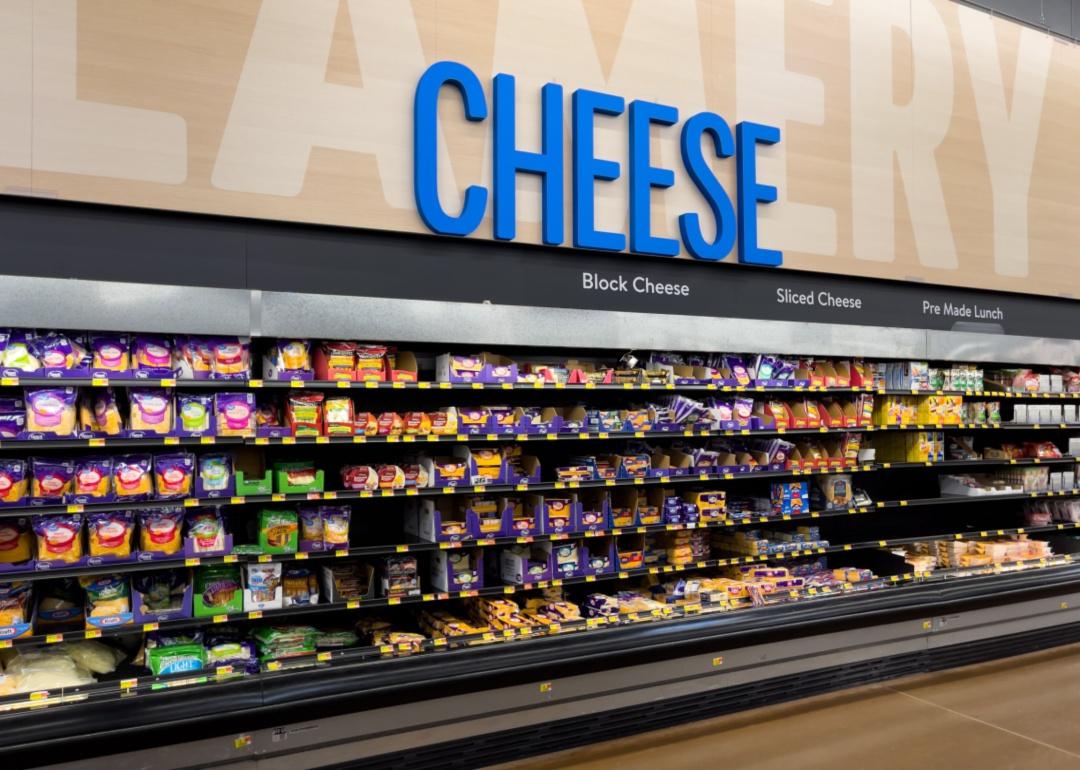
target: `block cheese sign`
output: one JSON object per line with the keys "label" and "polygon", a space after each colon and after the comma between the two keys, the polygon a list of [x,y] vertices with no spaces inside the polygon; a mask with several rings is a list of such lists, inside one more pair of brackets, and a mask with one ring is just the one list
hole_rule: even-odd
{"label": "block cheese sign", "polygon": [[[438,62],[455,62],[474,76],[490,114],[495,108],[498,74],[514,78],[501,97],[514,116],[512,131],[494,132],[494,120],[470,120],[456,88],[437,88],[425,162],[425,195],[453,217],[465,210],[470,188],[490,191],[484,205],[474,204],[466,237],[619,249],[633,252],[734,262],[740,253],[763,255],[785,268],[1047,294],[1080,295],[1080,275],[1068,261],[1080,233],[1075,126],[1080,124],[1080,48],[949,0],[547,0],[539,3],[487,0],[447,7],[429,0],[270,0],[229,3],[122,0],[9,0],[0,11],[0,193],[422,233],[438,231],[417,207],[414,119],[418,82]],[[753,138],[753,188],[739,158],[699,124],[690,133],[702,141],[688,148],[699,167],[686,163],[686,124],[702,113],[721,116],[736,140],[739,125],[776,129]],[[562,142],[563,173],[556,180],[528,172],[499,176],[497,144],[540,154],[546,133],[549,148]],[[574,94],[605,94],[625,103],[621,114],[602,98],[577,107],[593,115],[587,155],[574,142]],[[700,182],[711,178],[732,204],[735,227],[716,227],[729,212]],[[592,176],[575,172],[574,161],[593,159]],[[544,106],[564,119],[545,129]]]}

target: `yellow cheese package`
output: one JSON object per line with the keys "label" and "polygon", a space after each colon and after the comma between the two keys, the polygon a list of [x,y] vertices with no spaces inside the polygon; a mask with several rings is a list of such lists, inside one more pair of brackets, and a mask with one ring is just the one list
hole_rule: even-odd
{"label": "yellow cheese package", "polygon": [[103,457],[89,457],[76,461],[74,476],[72,483],[72,501],[80,504],[104,502],[110,501],[115,498],[112,493],[113,485],[113,462],[111,458]]}
{"label": "yellow cheese package", "polygon": [[21,460],[0,460],[0,506],[24,505],[28,490],[27,463]]}
{"label": "yellow cheese package", "polygon": [[31,482],[31,496],[34,501],[51,504],[61,504],[72,491],[75,467],[73,462],[66,460],[54,460],[49,458],[31,457],[29,462]]}
{"label": "yellow cheese package", "polygon": [[123,426],[119,408],[113,390],[109,387],[82,394],[79,405],[79,424],[80,430],[103,434],[107,436],[117,436],[121,431]]}
{"label": "yellow cheese package", "polygon": [[28,389],[25,394],[26,412],[26,431],[31,434],[44,434],[56,436],[71,436],[75,431],[77,420],[77,391],[75,387]]}
{"label": "yellow cheese package", "polygon": [[110,625],[120,625],[131,621],[130,583],[124,575],[82,576],[79,581],[85,592],[86,598],[86,612],[87,624],[93,626]]}
{"label": "yellow cheese package", "polygon": [[179,509],[172,509],[149,510],[141,512],[139,517],[140,531],[140,550],[144,552],[152,552],[168,554],[178,553],[182,545],[182,533],[183,511]]}
{"label": "yellow cheese package", "polygon": [[159,435],[167,435],[172,431],[174,418],[173,401],[171,394],[164,389],[156,388],[132,389],[129,394],[130,404],[129,423],[128,427],[131,431]]}
{"label": "yellow cheese package", "polygon": [[153,482],[151,470],[152,464],[152,459],[150,455],[126,455],[115,458],[113,472],[113,485],[116,498],[122,501],[144,500],[151,496],[153,489]]}
{"label": "yellow cheese package", "polygon": [[91,557],[111,556],[117,558],[128,558],[131,554],[131,546],[134,530],[134,514],[130,511],[95,512],[88,516],[88,550]]}
{"label": "yellow cheese package", "polygon": [[83,516],[76,514],[36,515],[32,524],[37,541],[37,561],[42,562],[56,562],[71,564],[80,562],[83,557],[82,531],[83,527]]}
{"label": "yellow cheese package", "polygon": [[[20,518],[0,520],[0,563],[9,564],[15,564],[29,561],[32,557],[32,545],[33,541],[28,519]],[[0,621],[0,626],[7,625]]]}

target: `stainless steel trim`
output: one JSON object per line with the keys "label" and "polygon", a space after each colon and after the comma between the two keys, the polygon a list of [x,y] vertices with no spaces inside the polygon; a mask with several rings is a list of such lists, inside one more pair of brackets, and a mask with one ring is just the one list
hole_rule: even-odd
{"label": "stainless steel trim", "polygon": [[0,304],[0,325],[31,327],[272,336],[337,337],[474,346],[497,345],[577,347],[616,349],[669,349],[899,358],[1041,364],[1068,366],[1080,365],[1080,340],[1026,337],[963,331],[934,331],[885,327],[790,322],[506,305],[172,286],[72,279],[0,276],[5,301]]}
{"label": "stainless steel trim", "polygon": [[0,285],[5,299],[0,304],[0,325],[6,326],[90,330],[105,330],[173,333],[247,335],[250,327],[248,290],[177,286],[56,278],[0,276]]}

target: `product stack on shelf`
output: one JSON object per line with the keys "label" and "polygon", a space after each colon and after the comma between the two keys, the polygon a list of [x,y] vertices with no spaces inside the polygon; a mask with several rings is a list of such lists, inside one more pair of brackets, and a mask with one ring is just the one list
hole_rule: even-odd
{"label": "product stack on shelf", "polygon": [[[914,588],[949,570],[991,575],[1005,564],[1057,570],[1072,559],[1055,553],[1045,536],[1080,523],[1072,438],[1080,395],[1080,373],[769,355],[580,352],[577,357],[407,350],[377,343],[11,330],[0,339],[0,710],[121,695],[137,686],[213,686],[224,678],[485,645],[529,638],[888,589]],[[991,498],[982,531],[948,518],[949,510],[976,496]],[[906,498],[902,479],[919,479],[926,496]]]}

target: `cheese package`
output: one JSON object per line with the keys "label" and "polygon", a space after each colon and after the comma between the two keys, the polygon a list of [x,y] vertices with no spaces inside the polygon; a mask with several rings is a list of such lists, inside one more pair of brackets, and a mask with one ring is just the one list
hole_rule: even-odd
{"label": "cheese package", "polygon": [[198,459],[199,481],[202,492],[210,494],[224,492],[231,488],[233,478],[232,457],[227,454],[203,454]]}
{"label": "cheese package", "polygon": [[86,611],[87,619],[111,619],[131,614],[130,584],[124,575],[82,576],[79,581],[86,593]]}
{"label": "cheese package", "polygon": [[31,496],[34,500],[56,504],[64,501],[65,496],[71,493],[75,468],[73,462],[69,461],[30,457]]}
{"label": "cheese package", "polygon": [[170,393],[164,389],[154,388],[146,389],[133,389],[129,392],[130,406],[128,425],[129,430],[167,436],[173,429],[173,403]]}
{"label": "cheese package", "polygon": [[309,506],[301,506],[299,510],[300,532],[300,542],[311,550],[335,550],[343,548],[347,549],[349,545],[349,527],[351,515],[351,507],[346,505],[313,505]]}
{"label": "cheese package", "polygon": [[28,492],[27,463],[21,460],[0,460],[0,505],[24,505]]}
{"label": "cheese package", "polygon": [[379,477],[377,471],[372,466],[356,465],[343,466],[341,470],[342,485],[346,490],[363,491],[372,491],[379,488]]}
{"label": "cheese package", "polygon": [[325,433],[329,435],[353,435],[355,428],[354,409],[352,399],[346,396],[327,397],[324,404],[324,411]]}
{"label": "cheese package", "polygon": [[77,420],[77,389],[73,387],[57,388],[28,389],[25,394],[26,414],[26,430],[31,433],[38,433],[59,436],[71,436],[75,431]]}
{"label": "cheese package", "polygon": [[176,399],[176,410],[177,426],[182,433],[195,434],[209,433],[212,427],[213,397],[208,394],[179,394]]}
{"label": "cheese package", "polygon": [[211,357],[211,368],[210,377],[216,379],[233,379],[246,378],[250,371],[250,351],[248,342],[245,338],[229,337],[227,338],[215,338],[209,342]]}
{"label": "cheese package", "polygon": [[183,509],[171,509],[149,510],[140,512],[139,516],[140,530],[140,550],[144,552],[171,554],[175,554],[180,551],[182,543],[181,533],[183,517]]}
{"label": "cheese package", "polygon": [[151,496],[153,490],[151,469],[152,465],[152,457],[146,454],[120,456],[115,459],[113,470],[113,484],[116,497],[122,501],[144,500]]}
{"label": "cheese package", "polygon": [[112,388],[104,388],[84,393],[80,400],[79,407],[79,430],[113,436],[119,435],[123,427],[120,411]]}
{"label": "cheese package", "polygon": [[83,516],[75,514],[58,514],[33,516],[33,527],[37,540],[37,561],[76,563],[83,557],[82,533]]}
{"label": "cheese package", "polygon": [[126,335],[102,335],[92,335],[90,343],[92,358],[92,366],[95,371],[114,373],[128,373],[131,368],[131,359],[129,351],[129,340]]}
{"label": "cheese package", "polygon": [[[32,558],[32,548],[33,540],[28,519],[20,517],[12,519],[0,519],[0,563],[7,564],[15,564],[28,561]],[[0,626],[7,625],[0,620]]]}
{"label": "cheese package", "polygon": [[141,376],[161,376],[160,373],[173,370],[173,357],[171,341],[166,337],[147,335],[140,335],[135,338],[132,357],[132,368],[137,372],[141,370],[147,372]]}
{"label": "cheese package", "polygon": [[164,499],[190,497],[192,489],[195,465],[195,457],[192,453],[179,452],[174,454],[160,455],[153,457],[155,489],[157,497]]}
{"label": "cheese package", "polygon": [[72,499],[78,503],[84,503],[105,502],[113,499],[113,459],[105,457],[92,457],[76,460],[72,485]]}
{"label": "cheese package", "polygon": [[256,423],[256,409],[254,393],[216,393],[215,398],[215,416],[218,436],[243,436],[250,437],[255,435]]}
{"label": "cheese package", "polygon": [[221,513],[218,509],[205,509],[189,512],[187,516],[188,538],[190,548],[197,553],[219,552],[226,548],[226,537],[224,520]]}
{"label": "cheese package", "polygon": [[90,556],[110,556],[124,558],[131,556],[131,546],[134,530],[134,514],[130,511],[95,512],[88,516],[88,548]]}
{"label": "cheese package", "polygon": [[298,392],[289,395],[286,400],[286,421],[294,436],[322,436],[324,416],[323,408],[324,394],[316,392]]}
{"label": "cheese package", "polygon": [[298,541],[298,517],[295,511],[261,510],[258,516],[258,544],[262,553],[293,553],[297,551]]}

